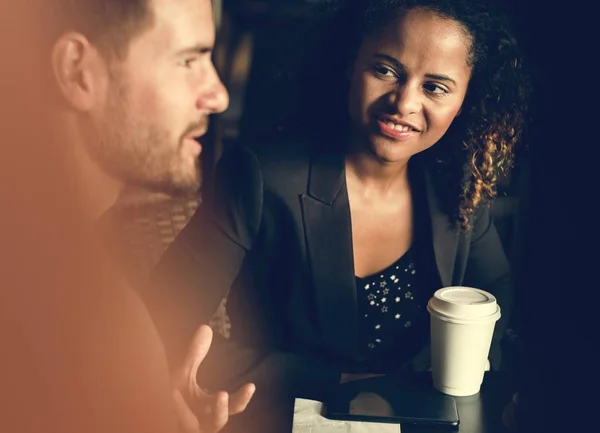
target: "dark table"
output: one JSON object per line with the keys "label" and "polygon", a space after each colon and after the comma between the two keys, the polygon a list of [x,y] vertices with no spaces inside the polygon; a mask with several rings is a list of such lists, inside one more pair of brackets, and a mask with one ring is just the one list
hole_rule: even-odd
{"label": "dark table", "polygon": [[[488,372],[485,376],[480,393],[473,396],[463,397],[454,397],[459,413],[460,423],[458,433],[505,433],[509,431],[502,423],[502,413],[507,403],[511,400],[514,390],[511,379],[505,374],[496,372]],[[402,426],[402,433],[412,432],[439,433],[440,429],[432,428],[413,428],[406,426]],[[418,378],[424,386],[432,387],[431,374],[424,373]]]}
{"label": "dark table", "polygon": [[[501,420],[503,409],[511,399],[514,391],[512,382],[507,375],[499,372],[486,372],[481,390],[479,394],[467,397],[455,397],[459,413],[460,423],[459,429],[454,431],[460,433],[506,433],[510,430],[503,426]],[[294,399],[277,398],[272,400],[254,401],[250,404],[246,413],[231,418],[229,424],[223,433],[291,433],[293,424]],[[447,430],[429,427],[418,427],[402,425],[401,433],[439,433]],[[432,387],[431,374],[425,372],[411,374],[410,380],[419,384],[424,387]],[[406,378],[401,378],[397,380],[406,380]]]}

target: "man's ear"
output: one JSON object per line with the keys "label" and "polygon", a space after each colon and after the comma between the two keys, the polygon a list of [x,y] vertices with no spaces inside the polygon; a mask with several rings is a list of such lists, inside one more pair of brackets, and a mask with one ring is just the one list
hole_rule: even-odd
{"label": "man's ear", "polygon": [[89,111],[98,99],[100,90],[99,63],[103,61],[96,48],[81,33],[71,32],[62,35],[55,43],[52,52],[52,67],[57,86],[61,94],[72,108],[82,111]]}

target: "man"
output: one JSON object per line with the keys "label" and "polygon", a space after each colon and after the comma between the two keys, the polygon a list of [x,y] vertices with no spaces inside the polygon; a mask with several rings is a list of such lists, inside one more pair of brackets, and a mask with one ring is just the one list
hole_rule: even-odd
{"label": "man", "polygon": [[[72,183],[60,181],[65,196],[74,191],[73,202],[82,202],[85,210],[85,223],[90,227],[115,201],[126,183],[171,193],[196,191],[200,185],[198,157],[202,149],[201,138],[207,131],[209,115],[224,111],[228,104],[228,95],[213,66],[211,56],[215,33],[210,0],[56,0],[46,3],[55,15],[46,15],[51,23],[51,69],[59,108],[57,126],[64,133]],[[45,309],[31,307],[33,322],[29,321],[35,337],[22,346],[35,349],[25,365],[37,358],[50,371],[35,380],[27,373],[19,388],[27,388],[27,383],[37,383],[28,393],[46,396],[35,400],[29,418],[20,414],[19,431],[34,431],[43,425],[45,431],[130,432],[176,432],[180,427],[189,432],[213,432],[222,429],[230,415],[244,410],[254,392],[254,384],[249,384],[230,396],[224,392],[208,396],[196,384],[196,372],[210,345],[212,332],[206,325],[197,330],[184,363],[170,375],[161,341],[143,304],[131,289],[115,282],[112,271],[98,272],[104,265],[98,265],[92,273],[81,275],[90,284],[79,291],[64,291],[48,297]],[[62,172],[46,179],[58,202],[63,203],[58,186]],[[73,275],[94,261],[71,262]],[[65,260],[57,260],[53,269],[69,269]],[[45,368],[20,367],[36,374]],[[21,359],[27,358],[22,348],[16,351]],[[91,244],[87,243],[84,255],[88,257]],[[68,257],[78,260],[71,248]],[[112,284],[96,284],[98,279]],[[35,251],[32,257],[43,256]],[[70,275],[58,279],[69,280]]]}

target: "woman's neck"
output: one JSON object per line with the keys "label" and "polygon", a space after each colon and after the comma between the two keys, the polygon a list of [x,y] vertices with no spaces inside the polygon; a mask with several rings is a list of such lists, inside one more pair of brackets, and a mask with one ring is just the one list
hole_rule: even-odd
{"label": "woman's neck", "polygon": [[352,152],[347,155],[345,164],[347,181],[350,185],[359,186],[365,196],[389,197],[404,193],[410,190],[408,171],[408,161],[390,163],[379,159],[373,155],[363,152]]}

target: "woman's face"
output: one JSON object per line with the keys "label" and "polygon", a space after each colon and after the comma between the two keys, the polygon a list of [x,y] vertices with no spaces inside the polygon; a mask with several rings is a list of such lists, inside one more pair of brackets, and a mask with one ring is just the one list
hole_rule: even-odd
{"label": "woman's face", "polygon": [[471,70],[467,63],[470,42],[463,29],[456,21],[442,18],[427,10],[416,9],[391,23],[380,31],[367,37],[359,49],[354,65],[349,93],[349,110],[358,142],[379,159],[388,162],[401,162],[432,146],[443,136],[459,113],[467,91]]}

